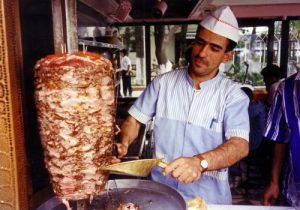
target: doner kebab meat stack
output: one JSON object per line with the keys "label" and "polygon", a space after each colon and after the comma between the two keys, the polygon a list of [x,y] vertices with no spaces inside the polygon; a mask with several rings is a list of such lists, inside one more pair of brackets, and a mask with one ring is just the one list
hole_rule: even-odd
{"label": "doner kebab meat stack", "polygon": [[51,182],[56,195],[70,210],[69,200],[92,199],[94,195],[98,194],[104,190],[108,177],[107,173],[98,169],[102,166],[109,164],[112,153],[112,140],[114,136],[115,118],[115,107],[114,84],[113,78],[114,70],[110,61],[97,54],[86,52],[79,52],[72,54],[61,54],[48,56],[38,61],[34,70],[35,96],[38,118],[39,128],[45,159],[44,159],[46,167],[50,175]]}

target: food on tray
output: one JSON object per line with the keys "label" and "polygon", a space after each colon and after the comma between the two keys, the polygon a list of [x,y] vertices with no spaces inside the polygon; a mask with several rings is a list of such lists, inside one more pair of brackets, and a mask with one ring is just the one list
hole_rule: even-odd
{"label": "food on tray", "polygon": [[50,55],[38,61],[34,70],[35,95],[40,135],[44,151],[46,168],[48,169],[53,189],[58,198],[69,207],[68,200],[92,199],[94,195],[98,194],[104,190],[108,177],[107,173],[98,169],[102,166],[109,164],[112,152],[112,140],[114,136],[115,118],[115,108],[114,85],[113,76],[114,70],[110,61],[97,54],[86,52],[79,52],[72,54],[68,54]]}
{"label": "food on tray", "polygon": [[188,210],[207,210],[207,207],[205,203],[205,200],[199,197],[197,197],[192,199],[188,201],[187,200]]}
{"label": "food on tray", "polygon": [[135,204],[131,203],[121,203],[117,209],[115,210],[140,210],[139,206]]}

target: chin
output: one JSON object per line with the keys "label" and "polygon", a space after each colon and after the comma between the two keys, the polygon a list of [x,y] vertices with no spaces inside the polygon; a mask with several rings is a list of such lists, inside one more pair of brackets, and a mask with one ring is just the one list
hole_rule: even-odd
{"label": "chin", "polygon": [[194,66],[191,70],[192,72],[198,75],[203,74],[205,74],[206,70],[207,72],[206,68],[202,67],[196,67]]}

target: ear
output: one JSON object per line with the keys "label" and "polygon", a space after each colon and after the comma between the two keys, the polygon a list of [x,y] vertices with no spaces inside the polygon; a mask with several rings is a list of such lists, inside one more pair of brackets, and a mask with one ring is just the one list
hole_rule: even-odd
{"label": "ear", "polygon": [[223,61],[221,62],[225,63],[229,61],[229,59],[230,61],[234,54],[234,51],[232,50],[233,51],[225,52],[224,58],[223,56]]}

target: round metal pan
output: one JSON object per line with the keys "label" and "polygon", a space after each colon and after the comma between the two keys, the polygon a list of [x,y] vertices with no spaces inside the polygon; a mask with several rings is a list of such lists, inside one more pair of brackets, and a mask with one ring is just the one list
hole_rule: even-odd
{"label": "round metal pan", "polygon": [[[107,191],[94,198],[90,206],[89,205],[89,210],[113,210],[117,208],[120,203],[133,203],[139,206],[140,210],[187,210],[186,204],[182,196],[174,189],[166,185],[152,181],[148,180],[132,179],[120,179],[116,180],[109,180],[108,185]],[[54,197],[44,203],[38,208],[35,210],[66,210],[65,206],[56,198]],[[73,210],[77,210],[75,202],[71,202],[71,206]]]}

